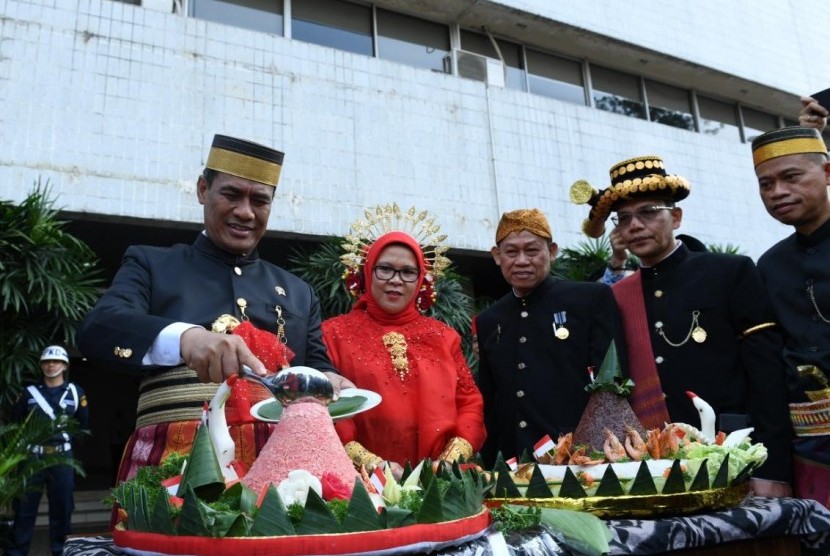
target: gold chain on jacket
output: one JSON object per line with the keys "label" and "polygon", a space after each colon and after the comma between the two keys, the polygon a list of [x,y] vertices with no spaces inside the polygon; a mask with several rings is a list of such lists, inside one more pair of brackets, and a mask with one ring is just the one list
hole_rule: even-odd
{"label": "gold chain on jacket", "polygon": [[830,319],[826,318],[822,313],[819,308],[816,301],[814,293],[814,285],[811,279],[807,287],[808,295],[815,311],[817,316],[825,323],[830,324]]}
{"label": "gold chain on jacket", "polygon": [[691,339],[697,343],[704,343],[707,337],[707,332],[699,324],[698,319],[700,315],[700,311],[694,310],[692,314],[692,321],[688,332],[684,339],[677,343],[670,341],[663,330],[663,324],[660,320],[655,323],[655,328],[658,335],[660,335],[667,344],[673,347],[680,347],[687,343]]}
{"label": "gold chain on jacket", "polygon": [[287,344],[287,339],[285,333],[285,326],[286,322],[282,314],[282,307],[276,304],[275,309],[277,316],[276,323],[277,321],[277,336],[279,340],[283,345]]}

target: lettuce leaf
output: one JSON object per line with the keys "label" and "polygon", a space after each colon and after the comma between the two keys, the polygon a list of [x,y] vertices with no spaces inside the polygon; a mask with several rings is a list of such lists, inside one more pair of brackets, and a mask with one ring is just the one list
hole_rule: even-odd
{"label": "lettuce leaf", "polygon": [[733,479],[751,463],[756,468],[766,461],[768,453],[766,447],[760,443],[752,444],[747,440],[737,446],[731,447],[693,443],[681,449],[680,459],[706,459],[710,478],[715,476],[727,454],[729,454],[729,480]]}

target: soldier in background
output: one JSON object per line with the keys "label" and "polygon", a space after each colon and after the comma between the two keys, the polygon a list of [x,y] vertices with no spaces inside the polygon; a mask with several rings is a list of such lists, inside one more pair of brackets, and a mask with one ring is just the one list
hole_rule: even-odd
{"label": "soldier in background", "polygon": [[[6,554],[10,556],[25,556],[28,552],[32,539],[41,496],[45,485],[49,506],[50,551],[54,555],[62,555],[65,539],[71,532],[71,518],[74,507],[74,470],[70,465],[58,464],[47,468],[32,476],[26,485],[27,490],[21,499],[15,503],[15,519]],[[87,401],[83,388],[65,379],[69,361],[67,351],[60,345],[50,345],[44,349],[40,358],[42,377],[38,384],[27,386],[13,409],[13,420],[23,422],[31,414],[33,419],[57,421],[64,415],[75,418],[83,430],[89,426]],[[57,455],[70,460],[73,456],[73,439],[67,432],[59,431],[45,444],[29,447],[33,458]]]}

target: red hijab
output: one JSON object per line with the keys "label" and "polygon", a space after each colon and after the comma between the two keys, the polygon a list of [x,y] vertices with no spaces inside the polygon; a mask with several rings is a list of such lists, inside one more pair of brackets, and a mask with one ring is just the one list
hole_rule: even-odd
{"label": "red hijab", "polygon": [[[416,307],[415,303],[426,273],[426,264],[420,245],[412,236],[404,232],[395,231],[387,233],[378,238],[368,249],[363,272],[366,291],[359,298],[352,310],[365,310],[373,319],[382,324],[391,325],[405,324],[416,319],[420,314]],[[372,282],[374,278],[373,268],[382,251],[387,247],[394,244],[401,245],[409,249],[415,256],[421,273],[415,284],[415,294],[407,307],[398,313],[392,314],[387,312],[378,305],[372,294]]]}

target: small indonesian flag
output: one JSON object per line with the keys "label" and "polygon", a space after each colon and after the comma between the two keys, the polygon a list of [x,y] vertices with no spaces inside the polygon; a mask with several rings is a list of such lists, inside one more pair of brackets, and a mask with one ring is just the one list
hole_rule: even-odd
{"label": "small indonesian flag", "polygon": [[537,442],[534,446],[534,451],[533,453],[535,458],[539,458],[554,448],[555,444],[549,435],[545,435],[544,437]]}
{"label": "small indonesian flag", "polygon": [[377,491],[378,493],[382,493],[386,482],[386,477],[380,465],[377,465],[370,477],[370,481]]}
{"label": "small indonesian flag", "polygon": [[177,493],[179,485],[182,479],[183,475],[178,475],[161,481],[161,485],[165,487],[169,494],[175,496]]}
{"label": "small indonesian flag", "polygon": [[515,472],[518,468],[517,457],[513,457],[505,461],[510,470]]}

